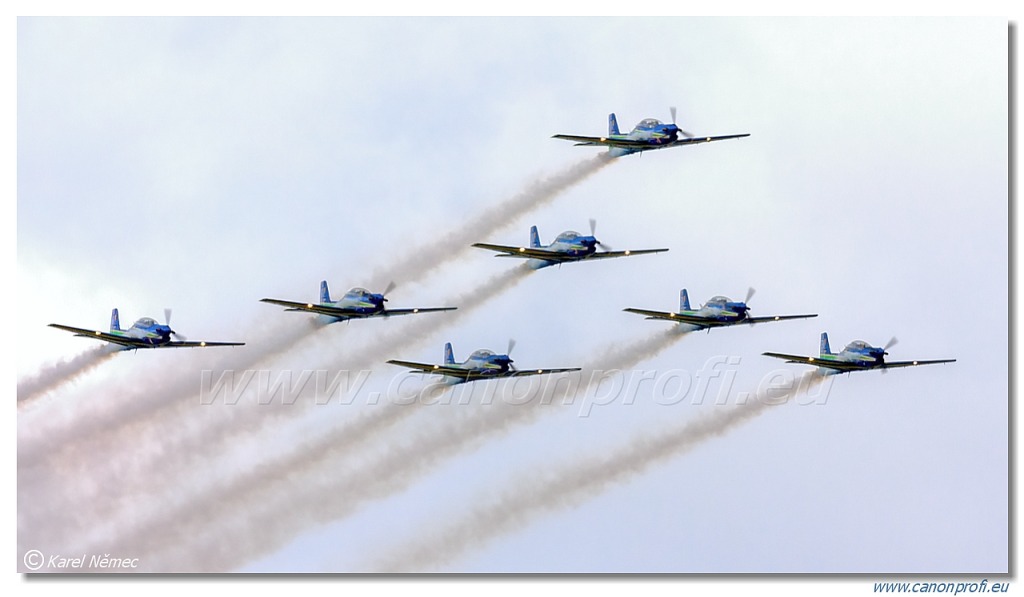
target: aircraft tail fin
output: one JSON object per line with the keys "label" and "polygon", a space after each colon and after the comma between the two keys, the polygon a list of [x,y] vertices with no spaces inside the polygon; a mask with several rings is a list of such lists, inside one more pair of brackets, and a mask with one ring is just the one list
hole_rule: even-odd
{"label": "aircraft tail fin", "polygon": [[320,288],[320,301],[322,304],[331,302],[327,280],[322,280]]}
{"label": "aircraft tail fin", "polygon": [[110,328],[110,332],[121,331],[119,323],[119,313],[117,308],[114,308],[111,313]]}
{"label": "aircraft tail fin", "polygon": [[608,135],[619,135],[620,133],[617,123],[616,117],[614,113],[610,113],[608,117]]}
{"label": "aircraft tail fin", "polygon": [[691,309],[689,301],[688,294],[686,289],[682,289],[680,293],[680,311],[687,311]]}
{"label": "aircraft tail fin", "polygon": [[537,248],[541,246],[538,230],[536,226],[531,226],[530,233],[530,248]]}
{"label": "aircraft tail fin", "polygon": [[827,354],[831,354],[829,342],[828,337],[826,332],[822,332],[820,342],[820,354],[824,355]]}
{"label": "aircraft tail fin", "polygon": [[452,344],[449,342],[445,344],[444,353],[444,365],[450,365],[455,363],[453,352]]}

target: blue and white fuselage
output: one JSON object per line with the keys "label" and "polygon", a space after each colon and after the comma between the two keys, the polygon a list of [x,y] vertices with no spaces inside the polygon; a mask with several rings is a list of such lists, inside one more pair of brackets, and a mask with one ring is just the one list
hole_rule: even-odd
{"label": "blue and white fuselage", "polygon": [[747,303],[755,292],[753,288],[749,289],[745,301],[735,301],[720,295],[713,297],[698,309],[691,310],[687,291],[684,287],[680,293],[680,306],[678,312],[668,312],[634,308],[623,309],[626,311],[646,316],[647,318],[674,322],[680,325],[681,329],[692,330],[708,329],[743,324],[750,324],[816,317],[816,314],[787,315],[777,315],[758,317],[752,317]]}
{"label": "blue and white fuselage", "polygon": [[680,129],[675,123],[675,107],[671,109],[673,123],[665,123],[653,118],[647,118],[641,121],[627,134],[620,133],[614,113],[608,115],[608,135],[603,137],[596,137],[558,134],[552,137],[572,141],[581,146],[602,146],[608,148],[608,155],[613,158],[640,152],[684,145],[690,145],[715,141],[746,137],[750,134],[696,137]]}
{"label": "blue and white fuselage", "polygon": [[815,357],[769,352],[762,353],[766,356],[782,359],[790,363],[797,363],[817,366],[820,374],[832,374],[881,369],[898,368],[932,364],[953,363],[956,359],[924,360],[886,362],[887,350],[898,342],[894,336],[884,347],[876,347],[864,341],[858,340],[851,342],[839,353],[831,352],[827,333],[823,332],[820,338],[819,356]]}
{"label": "blue and white fuselage", "polygon": [[668,251],[668,249],[651,249],[616,251],[596,250],[602,244],[594,235],[595,220],[591,220],[591,235],[584,235],[570,230],[559,234],[552,243],[545,245],[541,244],[537,227],[533,225],[530,230],[530,245],[521,247],[483,243],[474,243],[472,246],[497,252],[497,257],[507,257],[527,259],[527,266],[533,269],[539,269],[563,263],[638,255]]}
{"label": "blue and white fuselage", "polygon": [[143,317],[136,320],[128,329],[121,332],[126,337],[139,339],[144,342],[155,346],[171,342],[171,335],[173,332],[169,325],[161,324],[152,318],[147,317]]}
{"label": "blue and white fuselage", "polygon": [[456,307],[447,307],[400,309],[387,309],[384,304],[389,300],[385,296],[395,286],[391,284],[381,293],[373,293],[363,288],[357,287],[352,288],[340,299],[336,301],[331,299],[327,281],[323,280],[320,287],[319,303],[306,303],[268,298],[261,299],[261,301],[286,307],[286,311],[302,311],[316,314],[319,321],[325,324],[354,319],[361,319],[454,310]]}
{"label": "blue and white fuselage", "polygon": [[558,261],[547,259],[530,258],[526,264],[533,269],[539,269],[568,261],[576,261],[585,259],[596,252],[598,241],[593,235],[583,235],[572,230],[563,232],[556,237],[553,242],[543,248],[563,255],[567,258]]}
{"label": "blue and white fuselage", "polygon": [[[121,329],[119,322],[119,312],[116,308],[111,311],[110,327],[108,332],[92,330],[57,324],[49,324],[49,326],[71,332],[77,336],[97,339],[118,346],[120,351],[143,348],[233,346],[241,346],[245,343],[223,342],[187,341],[180,337],[169,327],[170,309],[165,310],[166,323],[162,324],[149,317],[139,318],[129,329]],[[171,336],[178,336],[181,340],[173,340]]]}
{"label": "blue and white fuselage", "polygon": [[711,298],[699,309],[695,311],[695,314],[710,321],[725,324],[731,324],[738,323],[744,320],[748,317],[749,308],[745,302],[739,301],[734,301],[722,295],[718,295]]}
{"label": "blue and white fuselage", "polygon": [[557,373],[580,370],[578,368],[542,369],[519,370],[512,366],[513,361],[507,353],[511,351],[512,344],[510,341],[509,350],[504,354],[499,354],[487,349],[476,350],[464,361],[460,363],[455,361],[451,343],[446,343],[444,350],[444,360],[442,364],[429,364],[390,359],[388,363],[410,368],[418,372],[443,376],[444,383],[451,385],[480,380]]}
{"label": "blue and white fuselage", "polygon": [[355,287],[350,289],[338,300],[332,301],[328,295],[323,296],[326,300],[321,301],[320,306],[331,307],[350,314],[350,317],[320,314],[321,319],[328,323],[345,320],[351,317],[365,317],[379,314],[384,311],[387,300],[383,293],[373,293],[364,288]]}

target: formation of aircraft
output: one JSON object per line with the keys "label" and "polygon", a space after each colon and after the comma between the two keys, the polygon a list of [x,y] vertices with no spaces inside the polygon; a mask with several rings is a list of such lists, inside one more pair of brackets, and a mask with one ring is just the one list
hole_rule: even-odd
{"label": "formation of aircraft", "polygon": [[617,251],[607,250],[598,251],[598,247],[606,247],[595,236],[596,220],[590,219],[591,234],[586,236],[574,231],[566,231],[558,235],[553,242],[542,246],[537,227],[533,225],[530,230],[530,243],[528,247],[521,247],[483,243],[475,243],[471,246],[498,252],[497,257],[511,257],[529,259],[528,264],[533,270],[569,262],[622,257],[665,252],[668,248]]}
{"label": "formation of aircraft", "polygon": [[[77,336],[97,339],[120,346],[120,350],[127,350],[143,348],[184,348],[222,346],[241,346],[245,343],[227,342],[189,341],[169,328],[170,310],[165,308],[165,324],[160,324],[150,317],[142,317],[126,330],[120,329],[118,308],[114,308],[111,313],[110,328],[108,332],[80,328],[58,324],[49,324],[49,326],[73,333]],[[181,340],[171,340],[172,336]]]}
{"label": "formation of aircraft", "polygon": [[802,356],[771,352],[764,352],[765,356],[782,359],[789,363],[807,364],[824,369],[828,373],[847,373],[855,371],[876,370],[955,362],[956,359],[924,360],[886,362],[884,358],[888,354],[887,350],[898,342],[894,336],[884,347],[876,347],[859,340],[851,342],[840,353],[831,353],[827,333],[823,332],[820,339],[819,357]]}
{"label": "formation of aircraft", "polygon": [[490,350],[484,349],[476,350],[464,361],[460,363],[455,361],[451,342],[445,343],[443,364],[429,364],[398,360],[389,360],[388,363],[408,368],[423,373],[441,375],[446,378],[446,383],[455,384],[473,381],[509,377],[517,377],[577,371],[581,368],[562,368],[518,370],[512,365],[513,360],[508,356],[515,344],[511,339],[505,354],[497,354]]}
{"label": "formation of aircraft", "polygon": [[457,307],[439,307],[396,309],[387,309],[383,304],[389,300],[385,297],[394,287],[394,282],[390,283],[382,293],[377,294],[358,287],[350,289],[342,298],[336,301],[331,300],[327,280],[322,280],[320,288],[320,296],[319,303],[310,303],[264,298],[260,301],[286,307],[286,311],[300,311],[317,314],[332,322],[347,321],[353,319],[364,319],[374,317],[384,317],[455,310]]}
{"label": "formation of aircraft", "polygon": [[724,296],[714,296],[696,310],[691,310],[687,290],[683,288],[680,293],[680,306],[678,312],[667,312],[633,308],[623,309],[627,312],[643,315],[648,319],[665,320],[688,326],[695,330],[732,326],[738,324],[749,324],[816,317],[818,314],[782,315],[752,317],[747,304],[756,290],[750,287],[744,301],[733,301]]}
{"label": "formation of aircraft", "polygon": [[[547,245],[542,245],[536,225],[531,227],[529,246],[522,247],[475,242],[472,246],[498,252],[496,256],[527,259],[531,268],[538,269],[564,263],[666,252],[668,248],[614,251],[595,237],[596,221],[591,218],[589,236],[566,230]],[[575,141],[577,145],[605,146],[613,157],[657,149],[746,137],[750,134],[697,137],[675,125],[676,110],[671,110],[672,122],[667,124],[652,118],[644,119],[628,134],[620,134],[614,113],[609,115],[607,137],[590,137],[558,134],[555,138]],[[283,306],[285,310],[312,313],[330,322],[456,310],[452,307],[388,309],[386,295],[395,287],[393,282],[380,294],[353,287],[339,300],[331,300],[327,280],[321,283],[319,303],[263,298],[262,302]],[[681,289],[679,310],[674,312],[629,308],[623,310],[651,319],[669,321],[699,330],[736,325],[817,317],[817,314],[751,316],[748,304],[755,291],[751,287],[743,301],[734,301],[724,296],[715,296],[695,310],[690,305],[687,290]],[[506,354],[498,354],[486,349],[477,350],[461,363],[455,363],[451,343],[446,343],[443,364],[428,364],[397,360],[387,362],[424,373],[444,376],[451,384],[477,380],[559,373],[580,370],[571,368],[517,370],[509,356],[514,343],[510,341]],[[139,318],[129,329],[120,329],[118,311],[115,307],[111,315],[110,329],[106,332],[56,324],[48,325],[84,337],[93,338],[115,345],[120,349],[231,346],[243,346],[241,342],[188,341],[169,327],[170,310],[165,310],[164,325],[148,317]],[[827,334],[822,332],[819,356],[815,357],[768,352],[762,354],[792,363],[808,364],[835,373],[955,362],[955,359],[885,362],[887,351],[896,341],[895,337],[882,348],[860,341],[851,342],[839,353],[830,352]]]}
{"label": "formation of aircraft", "polygon": [[608,115],[608,134],[604,137],[595,137],[559,134],[553,136],[553,138],[574,141],[577,146],[607,146],[610,157],[618,157],[644,151],[746,137],[750,134],[738,134],[719,136],[696,136],[681,129],[675,124],[676,116],[676,107],[670,108],[672,122],[667,124],[653,118],[647,118],[641,121],[627,134],[620,133],[614,112]]}

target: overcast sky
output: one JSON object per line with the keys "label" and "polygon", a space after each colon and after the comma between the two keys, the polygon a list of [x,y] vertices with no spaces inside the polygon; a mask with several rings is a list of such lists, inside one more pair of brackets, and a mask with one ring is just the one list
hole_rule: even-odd
{"label": "overcast sky", "polygon": [[[94,343],[45,326],[50,322],[106,330],[111,307],[119,307],[123,326],[172,306],[174,328],[192,339],[250,342],[233,354],[255,354],[262,340],[310,319],[257,301],[264,297],[313,301],[323,278],[337,297],[353,285],[382,291],[396,265],[472,221],[472,216],[600,153],[549,137],[556,133],[602,135],[611,111],[623,129],[677,106],[679,126],[698,135],[750,133],[748,138],[623,158],[474,241],[520,245],[537,224],[543,242],[596,218],[598,238],[617,249],[669,247],[669,253],[543,269],[425,336],[380,355],[355,406],[328,405],[230,447],[223,475],[239,474],[308,438],[301,436],[357,421],[370,391],[384,391],[397,372],[385,359],[438,362],[448,340],[460,361],[478,347],[502,352],[512,336],[516,363],[525,367],[586,366],[611,348],[652,336],[669,325],[621,312],[624,307],[674,310],[682,287],[696,305],[719,293],[739,299],[754,286],[753,314],[819,313],[819,318],[693,334],[628,369],[697,372],[713,357],[729,357],[731,392],[754,392],[773,371],[805,369],[760,356],[763,351],[816,355],[819,333],[828,330],[834,351],[859,338],[880,346],[894,335],[893,360],[956,358],[956,364],[839,376],[813,405],[789,403],[571,503],[532,514],[517,529],[481,539],[434,569],[458,572],[874,572],[995,573],[1008,569],[1007,27],[1004,19],[694,19],[597,18],[39,19],[18,20],[17,369],[23,380],[92,348]],[[580,416],[580,402],[467,445],[344,515],[299,525],[283,539],[260,545],[230,569],[252,571],[359,571],[522,483],[609,457],[644,437],[697,419],[709,404],[660,404],[649,391]],[[103,405],[120,405],[148,385],[198,384],[199,371],[229,357],[211,350],[120,353],[19,412],[19,455],[68,434],[82,434],[75,420],[114,421]],[[343,369],[383,332],[398,334],[440,314],[333,325],[257,367],[270,370]],[[458,256],[427,274],[397,279],[389,307],[444,306],[515,264],[462,244]],[[21,479],[19,498],[58,508],[95,465],[84,456],[68,469],[43,464]],[[352,460],[367,459],[455,414],[449,409],[423,409],[360,445]],[[330,473],[329,466],[297,479],[285,499],[295,511]],[[32,548],[38,520],[19,511],[19,554]],[[172,495],[135,483],[132,497],[156,510]],[[177,427],[147,419],[142,436],[167,438]],[[212,408],[192,399],[181,420],[194,424]],[[160,452],[141,449],[135,468],[161,467]],[[185,475],[173,481],[182,492],[209,481]],[[115,532],[100,551],[123,552]]]}

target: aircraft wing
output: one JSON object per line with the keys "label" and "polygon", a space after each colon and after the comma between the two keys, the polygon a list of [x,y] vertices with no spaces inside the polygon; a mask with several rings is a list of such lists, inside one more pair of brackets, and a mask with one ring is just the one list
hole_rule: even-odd
{"label": "aircraft wing", "polygon": [[568,372],[577,371],[581,370],[581,368],[557,368],[553,369],[541,369],[519,370],[510,371],[504,376],[509,377],[518,377],[527,376]]}
{"label": "aircraft wing", "polygon": [[409,368],[423,373],[444,375],[459,378],[468,379],[474,371],[469,369],[465,369],[446,365],[427,364],[398,360],[387,360],[388,363]]}
{"label": "aircraft wing", "polygon": [[456,307],[440,307],[438,308],[422,308],[400,309],[387,309],[379,315],[385,317],[411,314],[448,311],[456,310]]}
{"label": "aircraft wing", "polygon": [[750,134],[742,134],[718,136],[690,137],[678,139],[674,142],[658,144],[645,140],[567,135],[558,134],[552,137],[559,139],[573,141],[578,145],[587,146],[602,146],[635,149],[658,149],[685,145],[689,145],[724,140],[746,137]]}
{"label": "aircraft wing", "polygon": [[751,135],[747,134],[736,134],[734,135],[700,137],[690,137],[679,139],[674,143],[669,146],[690,145],[709,142],[724,140],[747,137]]}
{"label": "aircraft wing", "polygon": [[579,260],[565,253],[539,248],[523,247],[519,247],[482,243],[475,243],[471,246],[498,252],[500,257],[513,257],[531,259],[537,259],[555,262],[561,262]]}
{"label": "aircraft wing", "polygon": [[915,366],[933,364],[951,363],[956,361],[956,359],[942,359],[940,360],[907,361],[897,362],[892,362],[884,363],[875,368],[881,369],[898,368]]}
{"label": "aircraft wing", "polygon": [[118,335],[100,331],[90,330],[57,324],[49,324],[49,326],[71,332],[78,336],[92,338],[120,345],[129,348],[165,348],[184,347],[182,348],[217,346],[241,346],[245,343],[192,341],[172,341],[161,344],[156,344],[144,339]]}
{"label": "aircraft wing", "polygon": [[152,348],[154,345],[141,339],[118,335],[105,332],[80,328],[58,324],[48,324],[49,326],[73,333],[77,336],[84,337],[93,338],[131,348]]}
{"label": "aircraft wing", "polygon": [[782,315],[776,316],[754,317],[748,317],[741,323],[748,323],[752,324],[766,322],[810,318],[817,317],[817,314],[804,314],[800,315]]}
{"label": "aircraft wing", "polygon": [[228,342],[189,341],[171,341],[164,344],[154,346],[157,348],[181,348],[204,347],[227,346],[242,346],[246,343]]}
{"label": "aircraft wing", "polygon": [[707,318],[679,313],[655,311],[649,310],[630,308],[626,308],[624,311],[646,316],[649,319],[656,319],[689,324],[704,327],[720,327],[727,324],[711,320]]}
{"label": "aircraft wing", "polygon": [[788,363],[794,363],[803,364],[826,368],[842,372],[859,371],[871,369],[849,361],[834,360],[821,358],[770,352],[766,352],[762,355],[785,360]]}
{"label": "aircraft wing", "polygon": [[566,253],[542,248],[522,247],[517,247],[484,243],[475,243],[471,246],[499,252],[499,257],[512,257],[543,260],[557,263],[630,256],[668,251],[670,249],[654,249],[596,252],[582,257],[570,255]]}
{"label": "aircraft wing", "polygon": [[264,298],[260,301],[285,307],[290,311],[302,311],[334,317],[340,319],[346,319],[358,317],[366,317],[366,315],[351,311],[347,309],[313,303],[307,303],[288,301],[276,299]]}
{"label": "aircraft wing", "polygon": [[630,250],[620,251],[605,251],[593,253],[584,258],[587,260],[611,258],[666,252],[670,249],[664,248],[659,249]]}
{"label": "aircraft wing", "polygon": [[657,146],[645,141],[626,139],[612,139],[604,137],[595,137],[568,135],[557,134],[551,138],[573,141],[579,146],[604,146],[630,148],[642,149],[643,148],[653,148]]}
{"label": "aircraft wing", "polygon": [[786,360],[786,362],[804,364],[832,369],[843,372],[897,368],[931,364],[938,364],[955,362],[955,359],[912,361],[893,362],[867,367],[848,361],[834,360],[803,356],[767,352],[762,355]]}

